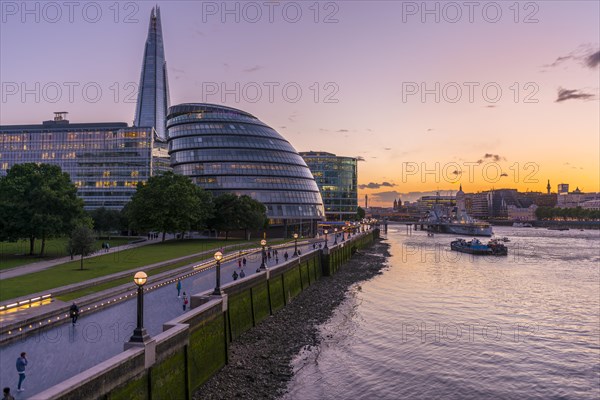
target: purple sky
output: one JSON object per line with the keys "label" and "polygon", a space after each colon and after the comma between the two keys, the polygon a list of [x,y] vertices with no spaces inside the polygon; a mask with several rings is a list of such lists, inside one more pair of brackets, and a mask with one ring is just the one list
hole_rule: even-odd
{"label": "purple sky", "polygon": [[[265,2],[226,2],[234,13],[223,15],[223,2],[160,2],[171,93],[171,104],[203,101],[221,104],[224,87],[238,94],[226,94],[224,103],[250,112],[282,133],[299,151],[320,150],[361,157],[359,184],[374,183],[364,192],[383,201],[404,192],[457,188],[451,181],[459,177],[466,191],[505,187],[543,191],[548,178],[554,187],[562,180],[590,191],[598,191],[599,173],[598,52],[600,3],[596,1],[476,2],[471,22],[466,2],[426,2],[429,10],[439,9],[438,15],[423,13],[422,2],[364,1],[324,2],[273,2],[273,22]],[[133,88],[127,84],[138,82],[151,2],[85,2],[76,3],[71,23],[68,8],[63,2],[28,2],[31,14],[25,14],[23,2],[2,2],[0,33],[0,79],[2,83],[1,124],[33,123],[52,118],[52,111],[68,111],[71,122],[104,121],[132,121],[136,103],[126,101]],[[464,162],[497,162],[506,177],[491,178],[478,169],[469,177]],[[421,169],[436,170],[438,164],[441,176],[423,175]],[[68,82],[76,82],[72,103],[69,98]],[[461,175],[452,175],[454,163],[463,166]],[[29,94],[22,98],[24,86],[40,96]],[[219,92],[211,96],[205,89],[217,87]],[[95,103],[96,86],[103,91]],[[406,163],[420,168],[415,175]],[[433,91],[421,99],[423,88]],[[473,102],[469,98],[469,84],[473,89]],[[101,13],[97,18],[95,5],[99,5]],[[303,14],[294,22],[298,8]],[[88,84],[87,98],[81,89]],[[297,87],[303,93],[295,100]],[[498,87],[503,93],[494,99]],[[269,86],[275,87],[270,100]],[[256,18],[257,5],[262,15]],[[59,17],[55,5],[62,9]]]}

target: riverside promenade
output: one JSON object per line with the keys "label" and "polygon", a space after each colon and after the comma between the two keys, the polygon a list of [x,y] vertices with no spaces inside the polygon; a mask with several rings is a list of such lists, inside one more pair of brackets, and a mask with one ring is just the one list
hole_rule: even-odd
{"label": "riverside promenade", "polygon": [[[15,370],[14,363],[20,352],[24,351],[28,353],[29,364],[27,368],[27,378],[24,383],[26,391],[18,394],[17,399],[25,399],[89,368],[123,351],[123,346],[129,339],[135,326],[136,314],[136,300],[134,296],[129,299],[92,313],[83,313],[76,326],[66,323],[42,329],[30,335],[0,347],[0,385],[15,388],[18,377]],[[156,335],[162,332],[163,323],[184,314],[182,299],[177,297],[175,283],[160,286],[145,293],[144,298],[145,308],[144,325],[150,335]],[[212,290],[215,283],[214,268],[210,268],[181,280],[182,284],[182,293],[186,292],[188,296]],[[233,281],[232,274],[235,269],[239,272],[238,259],[233,259],[222,264],[221,273],[222,285]],[[247,276],[254,274],[261,262],[260,251],[252,256],[247,256],[248,264],[244,270]],[[287,250],[291,260],[294,247],[293,241],[284,247],[278,247],[280,264],[284,263],[283,253]],[[311,242],[297,245],[304,255],[315,251]],[[276,264],[273,256],[266,266],[272,267]],[[334,245],[332,234],[329,238],[329,246]],[[188,271],[192,270],[195,264],[190,264]],[[131,291],[135,289],[131,282]]]}

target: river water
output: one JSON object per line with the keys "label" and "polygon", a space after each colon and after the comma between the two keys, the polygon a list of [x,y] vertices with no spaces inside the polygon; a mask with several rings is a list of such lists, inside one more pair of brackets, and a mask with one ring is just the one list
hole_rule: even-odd
{"label": "river water", "polygon": [[449,251],[449,243],[455,237],[447,235],[426,236],[424,232],[406,233],[405,225],[390,225],[386,238],[390,248],[388,268],[372,280],[355,285],[346,299],[327,323],[320,327],[322,342],[318,348],[309,349],[298,355],[294,363],[295,374],[288,387],[288,399],[600,399],[600,244],[598,231],[554,231],[532,228],[494,227],[496,236],[510,238],[508,257],[478,257]]}

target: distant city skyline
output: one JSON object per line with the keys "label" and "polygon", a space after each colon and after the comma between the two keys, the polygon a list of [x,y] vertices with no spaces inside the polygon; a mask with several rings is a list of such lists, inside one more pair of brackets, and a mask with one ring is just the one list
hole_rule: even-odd
{"label": "distant city skyline", "polygon": [[[280,132],[299,151],[323,151],[365,159],[359,163],[359,205],[367,193],[372,205],[386,205],[404,193],[457,190],[460,182],[467,193],[502,187],[544,192],[549,178],[554,192],[560,182],[590,192],[600,191],[598,90],[600,58],[598,48],[600,3],[596,2],[551,2],[501,3],[497,17],[490,2],[481,2],[471,15],[467,9],[457,10],[438,2],[429,2],[430,11],[421,9],[422,2],[325,2],[256,9],[253,2],[232,2],[229,10],[220,9],[222,2],[159,2],[172,103],[205,102],[227,105],[250,112]],[[27,12],[19,2],[2,3],[0,47],[2,94],[0,124],[38,123],[51,118],[53,111],[68,111],[71,122],[133,121],[142,47],[147,35],[148,17],[154,3],[100,3],[100,13],[94,14],[93,3],[84,3],[71,14],[64,7],[59,18],[49,3],[37,3]]]}

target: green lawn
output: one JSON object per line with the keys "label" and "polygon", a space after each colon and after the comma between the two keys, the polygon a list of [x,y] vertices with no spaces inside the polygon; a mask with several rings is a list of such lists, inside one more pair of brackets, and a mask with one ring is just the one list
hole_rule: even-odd
{"label": "green lawn", "polygon": [[[145,246],[84,260],[84,271],[79,270],[79,260],[59,265],[43,271],[0,281],[0,302],[13,298],[44,291],[51,293],[51,289],[70,284],[81,282],[127,270],[131,270],[144,266],[208,250],[236,244],[240,249],[257,246],[257,242],[204,240],[186,240],[182,241],[173,241]],[[117,281],[91,287],[82,291],[81,296],[109,288],[126,282],[132,278],[127,278],[121,282]],[[190,262],[189,261],[182,263],[175,263],[158,271],[152,271],[152,275]],[[228,254],[236,250],[229,250]]]}
{"label": "green lawn", "polygon": [[[33,256],[29,256],[29,240],[22,240],[15,242],[0,242],[0,270],[7,269],[23,265],[40,261],[63,257],[69,255],[65,249],[69,238],[62,238],[48,239],[46,242],[45,257]],[[108,241],[111,247],[115,247],[121,245],[126,244],[137,239],[136,237],[118,237],[109,239],[98,240],[96,244],[97,249],[101,251],[101,245],[103,241]],[[35,240],[35,253],[39,254],[41,247],[41,240]]]}

